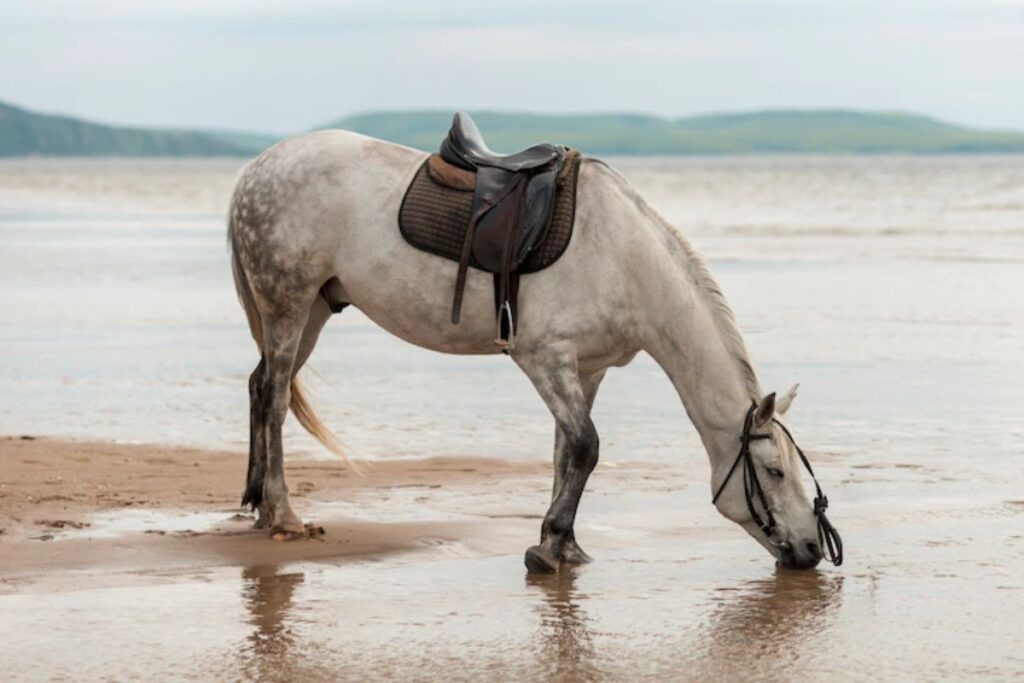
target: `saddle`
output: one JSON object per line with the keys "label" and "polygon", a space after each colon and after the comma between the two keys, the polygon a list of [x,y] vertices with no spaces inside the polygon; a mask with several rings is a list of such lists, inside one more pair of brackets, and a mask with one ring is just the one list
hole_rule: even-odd
{"label": "saddle", "polygon": [[[458,325],[468,268],[472,266],[494,274],[497,337],[495,341],[506,353],[514,348],[518,303],[519,274],[539,270],[535,259],[530,263],[530,256],[547,237],[558,202],[559,189],[565,187],[567,179],[572,186],[572,203],[567,232],[571,233],[575,193],[575,178],[579,155],[565,147],[551,144],[537,144],[515,154],[500,156],[489,149],[476,125],[467,114],[460,112],[455,115],[450,131],[442,143],[439,155],[432,155],[410,185],[400,213],[400,225],[407,240],[415,246],[450,257],[451,253],[436,234],[439,226],[431,225],[426,239],[416,239],[417,220],[422,223],[423,213],[439,214],[437,192],[427,198],[421,177],[425,168],[428,180],[450,190],[473,191],[468,216],[462,215],[460,242],[457,252],[458,265],[451,314],[451,322]],[[551,262],[560,255],[568,240],[567,235]],[[451,219],[451,212],[437,218]]]}

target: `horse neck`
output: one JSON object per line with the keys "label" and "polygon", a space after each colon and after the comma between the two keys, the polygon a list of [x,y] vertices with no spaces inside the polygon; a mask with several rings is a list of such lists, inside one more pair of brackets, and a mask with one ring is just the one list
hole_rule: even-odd
{"label": "horse neck", "polygon": [[734,455],[743,417],[753,400],[759,400],[760,389],[731,313],[702,260],[669,225],[656,226],[661,234],[652,244],[651,267],[645,276],[646,339],[643,347],[659,364],[670,378],[692,422],[700,434],[713,466],[717,467]]}

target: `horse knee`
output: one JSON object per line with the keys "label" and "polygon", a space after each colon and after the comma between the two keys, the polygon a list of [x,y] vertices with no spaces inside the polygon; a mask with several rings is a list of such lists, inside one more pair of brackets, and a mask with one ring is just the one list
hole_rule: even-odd
{"label": "horse knee", "polygon": [[588,419],[581,429],[571,434],[568,438],[569,455],[575,468],[589,474],[596,466],[599,456],[599,437],[593,422]]}

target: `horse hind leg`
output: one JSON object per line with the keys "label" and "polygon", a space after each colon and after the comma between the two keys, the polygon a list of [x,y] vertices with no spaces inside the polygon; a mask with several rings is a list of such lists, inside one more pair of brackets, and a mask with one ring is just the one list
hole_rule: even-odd
{"label": "horse hind leg", "polygon": [[283,467],[282,427],[289,408],[292,380],[311,353],[321,330],[331,313],[329,305],[313,288],[285,302],[279,302],[263,315],[263,372],[254,374],[251,390],[253,421],[252,434],[255,451],[246,497],[259,503],[260,517],[256,526],[272,525],[271,534],[277,540],[289,540],[306,536],[304,526],[291,507]]}
{"label": "horse hind leg", "polygon": [[263,498],[263,488],[266,460],[266,444],[264,438],[264,425],[266,421],[266,407],[264,403],[263,388],[265,383],[266,365],[263,356],[249,378],[250,416],[249,458],[247,472],[246,485],[242,500],[242,507],[249,506],[260,511],[255,528],[266,528],[270,523],[269,509]]}
{"label": "horse hind leg", "polygon": [[[250,405],[250,449],[247,479],[242,505],[254,507],[258,512],[255,529],[269,528],[273,522],[273,516],[263,494],[267,460],[265,433],[268,407],[265,394],[267,364],[263,357],[249,379]],[[334,309],[344,308],[326,301],[326,297],[317,297],[312,306],[302,334],[291,375],[295,376],[308,359],[316,345],[319,335]]]}

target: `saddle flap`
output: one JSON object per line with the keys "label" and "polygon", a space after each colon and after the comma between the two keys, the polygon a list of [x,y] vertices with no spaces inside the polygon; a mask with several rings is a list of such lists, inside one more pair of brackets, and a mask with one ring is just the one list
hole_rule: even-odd
{"label": "saddle flap", "polygon": [[515,253],[522,234],[521,228],[527,183],[513,173],[493,168],[481,168],[477,173],[477,183],[473,209],[479,213],[472,235],[472,256],[481,267],[491,272],[499,273],[508,265],[514,269],[518,262],[509,264],[509,253]]}

